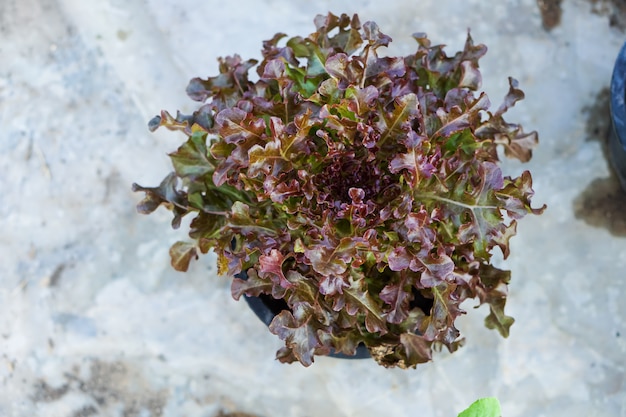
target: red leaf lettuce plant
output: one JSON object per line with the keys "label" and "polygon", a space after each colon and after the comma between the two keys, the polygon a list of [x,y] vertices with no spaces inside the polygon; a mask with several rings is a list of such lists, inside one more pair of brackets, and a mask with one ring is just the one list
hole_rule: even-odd
{"label": "red leaf lettuce plant", "polygon": [[204,103],[192,116],[163,112],[150,122],[151,130],[160,126],[184,132],[188,139],[171,157],[174,169],[157,188],[133,187],[146,193],[138,211],[149,214],[162,204],[174,212],[173,227],[178,227],[183,216],[192,213],[189,234],[194,243],[176,242],[170,251],[174,268],[185,271],[197,252],[216,251],[219,273],[233,276],[245,272],[248,280],[233,278],[232,297],[268,295],[285,301],[289,308],[277,314],[268,328],[286,342],[276,355],[281,362],[298,361],[308,367],[315,356],[338,352],[352,356],[361,342],[380,365],[407,367],[431,360],[433,348],[457,349],[462,342],[454,320],[464,312],[459,305],[469,297],[490,305],[486,325],[507,336],[513,319],[504,313],[510,273],[490,265],[491,251],[498,246],[506,258],[509,254],[509,240],[516,232],[516,221],[528,213],[540,213],[543,209],[531,209],[531,174],[525,171],[519,178],[504,177],[498,165],[497,146],[503,147],[506,155],[528,162],[538,134],[523,132],[521,126],[505,122],[502,115],[524,96],[513,78],[503,104],[493,113],[486,93],[476,93],[482,83],[477,61],[486,53],[486,46],[474,44],[469,34],[464,49],[449,58],[440,46],[432,46],[425,34],[414,34],[418,51],[405,57],[380,57],[377,52],[392,40],[373,22],[360,23],[358,16],[316,16],[316,32],[306,37],[292,37],[281,47],[282,33],[263,43],[262,61],[257,67],[258,81],[251,81],[247,72],[259,62],[234,56],[219,60],[219,76],[191,80],[186,91],[192,99]]}

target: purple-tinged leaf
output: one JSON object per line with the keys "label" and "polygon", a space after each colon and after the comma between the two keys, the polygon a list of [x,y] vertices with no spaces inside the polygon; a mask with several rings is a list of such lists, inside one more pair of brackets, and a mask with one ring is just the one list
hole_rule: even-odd
{"label": "purple-tinged leaf", "polygon": [[[307,110],[302,113],[294,117],[293,123],[287,126],[286,130],[288,130],[284,135],[280,135],[281,145],[281,154],[286,160],[293,161],[300,161],[311,153],[314,144],[311,143],[311,130],[318,127],[323,123],[319,119],[313,118],[311,112]],[[276,134],[274,137],[278,137]]]}
{"label": "purple-tinged leaf", "polygon": [[403,170],[407,170],[410,174],[409,179],[410,184],[415,188],[422,178],[430,178],[435,173],[438,155],[427,156],[423,154],[419,148],[410,148],[407,153],[397,154],[390,163],[389,168],[392,173],[398,173]]}
{"label": "purple-tinged leaf", "polygon": [[474,180],[476,184],[464,184],[459,181],[458,186],[462,186],[466,189],[464,193],[449,198],[423,195],[422,197],[427,199],[431,198],[447,205],[452,219],[458,226],[458,239],[463,244],[472,242],[475,252],[481,256],[487,256],[489,249],[493,247],[492,236],[494,232],[503,219],[500,209],[501,205],[495,193],[503,188],[504,182],[500,168],[492,162],[486,162],[478,166],[477,176]]}
{"label": "purple-tinged leaf", "polygon": [[428,48],[431,46],[431,42],[428,38],[426,33],[422,32],[416,32],[412,34],[412,36],[418,43],[422,48]]}
{"label": "purple-tinged leaf", "polygon": [[228,107],[234,106],[242,97],[249,84],[247,76],[248,70],[258,63],[254,60],[243,61],[239,55],[232,56],[234,57],[219,58],[219,68],[220,74],[215,77],[210,77],[205,80],[199,78],[195,78],[190,81],[187,90],[188,96],[193,100],[203,102],[212,97],[212,104],[218,111]]}
{"label": "purple-tinged leaf", "polygon": [[505,209],[509,217],[515,219],[519,219],[528,213],[532,213],[537,215],[542,214],[546,207],[545,203],[542,207],[536,209],[532,208],[530,199],[534,194],[532,187],[532,178],[530,172],[524,171],[521,176],[515,179],[505,178],[504,183],[504,187],[496,194],[499,200],[504,202],[503,208]]}
{"label": "purple-tinged leaf", "polygon": [[405,367],[413,367],[418,364],[428,362],[432,360],[432,349],[431,347],[432,343],[428,341],[422,336],[410,333],[404,333],[400,335],[400,342],[404,350],[405,358]]}
{"label": "purple-tinged leaf", "polygon": [[404,223],[404,225],[407,229],[407,237],[409,242],[420,243],[420,247],[429,251],[431,249],[436,238],[436,233],[434,229],[430,227],[432,220],[425,209],[423,207],[417,212],[413,212],[408,214]]}
{"label": "purple-tinged leaf", "polygon": [[510,272],[501,270],[490,265],[482,265],[479,273],[483,286],[476,288],[477,295],[482,303],[488,303],[490,307],[490,314],[486,317],[485,322],[486,327],[497,330],[504,337],[508,337],[511,325],[514,323],[514,319],[504,313],[508,291],[507,285],[510,280]]}
{"label": "purple-tinged leaf", "polygon": [[379,148],[380,147],[391,138],[399,137],[406,135],[409,129],[408,122],[411,118],[416,116],[418,112],[418,105],[417,96],[412,93],[396,98],[394,110],[389,114],[381,113],[379,121],[378,128],[381,133],[381,137],[378,143]]}
{"label": "purple-tinged leaf", "polygon": [[328,74],[341,82],[345,82],[349,83],[351,81],[351,77],[349,73],[349,62],[350,60],[347,54],[342,53],[338,53],[331,56],[327,59],[325,64],[325,68]]}
{"label": "purple-tinged leaf", "polygon": [[505,297],[495,300],[490,303],[490,313],[485,319],[485,326],[490,329],[494,329],[498,331],[504,338],[508,337],[510,332],[510,328],[515,322],[514,318],[504,314],[504,307],[506,298]]}
{"label": "purple-tinged leaf", "polygon": [[261,255],[259,258],[259,272],[261,277],[264,278],[268,277],[282,287],[287,289],[292,287],[292,284],[288,281],[283,272],[283,264],[285,257],[276,249],[272,249],[269,255]]}
{"label": "purple-tinged leaf", "polygon": [[249,138],[259,138],[265,130],[265,123],[263,119],[252,119],[248,117],[248,113],[236,107],[223,110],[217,114],[215,119],[220,128],[219,132],[223,140],[227,143],[237,143]]}
{"label": "purple-tinged leaf", "polygon": [[320,279],[319,288],[320,293],[324,295],[331,296],[338,294],[343,294],[343,288],[348,287],[349,285],[342,276],[330,275],[332,276],[324,276]]}
{"label": "purple-tinged leaf", "polygon": [[134,192],[140,191],[145,193],[145,197],[137,206],[137,211],[142,214],[149,214],[156,210],[161,204],[172,210],[174,214],[174,218],[172,221],[172,228],[177,229],[180,225],[181,219],[188,211],[186,193],[177,189],[177,178],[175,173],[170,173],[161,183],[158,187],[143,187],[135,183],[131,186]]}
{"label": "purple-tinged leaf", "polygon": [[[309,38],[325,49],[337,49],[345,51],[347,54],[351,54],[357,50],[362,42],[361,36],[359,30],[361,27],[359,19],[356,14],[351,18],[345,14],[337,16],[329,12],[327,16],[319,15],[313,20],[317,29],[316,33],[312,34]],[[328,36],[333,29],[338,29],[338,33],[332,36]]]}
{"label": "purple-tinged leaf", "polygon": [[454,133],[461,131],[468,128],[474,124],[481,118],[479,112],[488,109],[490,104],[489,100],[484,92],[464,111],[457,107],[450,108],[450,114],[442,109],[437,111],[437,115],[441,121],[442,125],[441,128],[432,136],[439,136],[448,137]]}
{"label": "purple-tinged leaf", "polygon": [[203,102],[207,100],[212,94],[211,89],[213,85],[205,81],[200,78],[196,77],[196,78],[191,79],[187,87],[187,93],[189,97],[193,100]]}
{"label": "purple-tinged leaf", "polygon": [[357,348],[362,339],[360,335],[350,330],[342,332],[324,332],[326,331],[318,331],[318,335],[323,345],[327,345],[332,346],[335,352],[344,354],[348,356],[353,356],[357,353]]}
{"label": "purple-tinged leaf", "polygon": [[376,90],[380,89],[385,86],[394,83],[399,78],[404,77],[408,69],[405,60],[400,57],[380,57],[382,58],[377,58],[368,63],[366,70],[367,83],[372,83],[371,88],[375,86]]}
{"label": "purple-tinged leaf", "polygon": [[528,133],[518,133],[512,138],[506,135],[498,134],[494,135],[495,143],[504,145],[505,155],[511,158],[515,158],[523,162],[528,162],[532,156],[532,149],[536,147],[538,143],[538,135],[535,131]]}
{"label": "purple-tinged leaf", "polygon": [[[214,185],[218,187],[223,186],[229,179],[233,179],[233,175],[235,183],[238,179],[235,173],[237,169],[248,164],[244,147],[240,146],[234,148],[226,158],[220,162],[213,173],[212,178]],[[219,150],[212,146],[212,150],[221,151],[227,149],[230,144],[226,144],[223,148]]]}
{"label": "purple-tinged leaf", "polygon": [[367,40],[372,47],[375,48],[382,46],[388,46],[393,39],[387,35],[383,34],[376,23],[371,21],[363,23],[364,39]]}
{"label": "purple-tinged leaf", "polygon": [[364,115],[368,112],[372,110],[379,95],[378,89],[372,86],[368,86],[364,88],[360,88],[356,86],[349,86],[345,92],[345,98],[351,101],[348,107],[352,112],[360,116]]}
{"label": "purple-tinged leaf", "polygon": [[283,79],[285,76],[285,64],[283,60],[279,59],[273,59],[264,66],[264,70],[262,76],[263,78],[274,79]]}
{"label": "purple-tinged leaf", "polygon": [[313,245],[305,249],[305,255],[308,260],[315,271],[322,276],[341,275],[345,273],[349,264],[356,254],[357,247],[364,244],[351,238],[347,237],[340,240],[338,244],[320,243]]}
{"label": "purple-tinged leaf", "polygon": [[360,204],[362,203],[364,198],[365,198],[365,192],[362,188],[357,188],[351,187],[348,192],[349,196],[352,201],[353,204]]}
{"label": "purple-tinged leaf", "polygon": [[202,106],[191,115],[186,115],[182,114],[178,110],[175,118],[168,112],[163,110],[160,115],[151,119],[148,125],[149,130],[153,132],[160,127],[163,126],[172,131],[183,131],[187,136],[191,136],[198,127],[205,131],[211,130],[214,124],[213,116],[214,112],[212,106],[207,104]]}
{"label": "purple-tinged leaf", "polygon": [[501,224],[494,232],[492,238],[494,244],[498,246],[501,250],[503,254],[504,259],[507,259],[510,253],[510,249],[509,242],[512,237],[515,236],[517,229],[517,223],[514,219],[508,226]]}
{"label": "purple-tinged leaf", "polygon": [[280,314],[276,315],[269,326],[270,331],[278,336],[281,340],[285,341],[286,347],[289,348],[300,363],[307,367],[313,363],[313,358],[315,349],[321,346],[316,330],[310,323],[312,318],[310,315],[302,317],[297,321],[293,314],[287,310],[283,310]]}
{"label": "purple-tinged leaf", "polygon": [[337,103],[344,95],[344,91],[340,89],[338,82],[336,78],[330,78],[323,81],[319,86],[317,92],[324,98],[318,98],[315,96],[311,96],[309,100],[322,104],[327,102],[331,104]]}
{"label": "purple-tinged leaf", "polygon": [[413,208],[413,204],[414,200],[411,195],[407,193],[407,194],[396,200],[397,204],[393,211],[394,218],[399,219],[405,218],[411,212]]}
{"label": "purple-tinged leaf", "polygon": [[465,87],[471,90],[477,90],[481,87],[482,83],[482,77],[480,72],[477,66],[474,62],[468,61],[462,61],[461,64],[462,73],[461,78],[459,82],[459,87]]}
{"label": "purple-tinged leaf", "polygon": [[424,257],[419,257],[411,263],[410,270],[421,271],[420,284],[427,288],[436,286],[447,280],[447,279],[454,270],[455,266],[451,258],[446,255],[442,254],[436,257],[430,253]]}
{"label": "purple-tinged leaf", "polygon": [[284,160],[281,155],[280,148],[281,143],[277,140],[271,140],[266,143],[265,146],[255,145],[249,150],[248,155],[249,161],[248,176],[253,179],[263,173],[266,175],[275,175],[279,173],[284,165]]}
{"label": "purple-tinged leaf", "polygon": [[407,282],[407,274],[403,272],[399,274],[399,281],[396,283],[391,283],[385,286],[381,291],[379,295],[380,299],[390,306],[390,310],[386,313],[385,317],[388,322],[398,324],[403,322],[409,316],[409,303],[412,298],[411,289],[411,284]]}
{"label": "purple-tinged leaf", "polygon": [[319,292],[317,288],[310,278],[308,278],[298,272],[293,270],[289,270],[286,275],[287,280],[291,284],[292,288],[291,295],[288,300],[289,304],[293,306],[302,303],[312,306],[317,304]]}
{"label": "purple-tinged leaf", "polygon": [[519,89],[517,80],[509,77],[509,82],[510,88],[503,102],[496,112],[486,121],[476,128],[475,132],[477,137],[484,138],[490,138],[497,144],[503,146],[507,157],[516,158],[523,162],[528,162],[532,156],[532,150],[538,143],[538,136],[536,132],[524,133],[521,125],[508,123],[503,119],[502,115],[519,101],[524,98],[524,93]]}
{"label": "purple-tinged leaf", "polygon": [[187,271],[190,262],[192,258],[198,259],[196,245],[192,243],[179,241],[172,245],[169,251],[170,256],[171,260],[171,264],[174,269],[178,271],[183,272]]}
{"label": "purple-tinged leaf", "polygon": [[295,67],[299,64],[297,60],[294,56],[294,51],[289,47],[281,47],[277,46],[280,40],[288,35],[281,33],[276,33],[272,39],[263,41],[263,46],[262,53],[264,60],[259,66],[257,70],[262,72],[269,61],[276,60],[281,60]]}
{"label": "purple-tinged leaf", "polygon": [[445,284],[438,287],[433,287],[432,291],[434,298],[433,305],[430,316],[425,319],[424,323],[426,327],[423,332],[424,339],[431,341],[438,341],[449,347],[453,345],[457,338],[459,333],[454,324],[457,317],[465,312],[459,308],[459,303],[454,292],[454,286]]}
{"label": "purple-tinged leaf", "polygon": [[515,79],[510,77],[508,78],[509,84],[509,91],[505,97],[503,102],[498,109],[494,114],[495,117],[501,116],[503,114],[515,105],[518,101],[523,100],[525,96],[522,90],[518,88],[520,83]]}
{"label": "purple-tinged leaf", "polygon": [[289,364],[298,361],[298,358],[296,357],[291,349],[287,347],[281,347],[276,353],[276,359],[282,363],[287,363]]}
{"label": "purple-tinged leaf", "polygon": [[287,182],[282,182],[277,185],[271,190],[270,195],[271,200],[275,202],[280,204],[284,203],[286,199],[293,196],[297,196],[301,195],[299,183],[297,180],[294,179]]}
{"label": "purple-tinged leaf", "polygon": [[413,259],[413,256],[407,252],[405,248],[401,246],[394,248],[388,256],[387,260],[390,270],[395,271],[402,271],[408,269]]}
{"label": "purple-tinged leaf", "polygon": [[231,286],[231,293],[234,299],[237,300],[244,294],[251,296],[257,297],[261,294],[271,294],[273,285],[270,279],[263,279],[259,277],[254,269],[249,269],[247,272],[247,279],[245,280],[234,277]]}

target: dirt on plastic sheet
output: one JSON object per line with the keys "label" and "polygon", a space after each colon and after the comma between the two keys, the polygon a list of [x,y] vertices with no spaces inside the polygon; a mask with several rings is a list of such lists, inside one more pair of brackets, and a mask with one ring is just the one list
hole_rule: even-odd
{"label": "dirt on plastic sheet", "polygon": [[626,0],[589,0],[592,7],[591,11],[596,14],[608,17],[610,27],[619,28],[622,32],[626,30]]}
{"label": "dirt on plastic sheet", "polygon": [[537,0],[537,4],[541,13],[542,19],[542,24],[544,28],[549,31],[561,23],[561,17],[562,13],[561,4],[562,0]]}
{"label": "dirt on plastic sheet", "polygon": [[593,105],[587,107],[582,110],[587,116],[586,132],[588,141],[600,141],[602,148],[603,154],[610,168],[610,176],[606,178],[595,178],[574,201],[573,206],[575,217],[592,226],[607,229],[613,236],[626,236],[626,192],[622,189],[618,178],[610,165],[607,143],[611,128],[610,117],[610,88],[604,88],[598,94]]}

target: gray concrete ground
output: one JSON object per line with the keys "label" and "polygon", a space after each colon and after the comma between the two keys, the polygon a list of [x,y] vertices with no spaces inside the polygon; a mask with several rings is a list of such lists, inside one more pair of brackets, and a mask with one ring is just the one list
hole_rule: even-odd
{"label": "gray concrete ground", "polygon": [[[208,416],[238,412],[264,416],[453,416],[478,397],[496,395],[502,402],[504,416],[626,416],[626,203],[609,171],[602,145],[608,122],[607,90],[616,53],[625,39],[618,1],[565,0],[560,18],[546,7],[557,2],[543,1],[546,30],[535,0],[316,1],[260,0],[232,1],[0,0],[0,402],[0,416],[86,417],[91,416]],[[244,304],[231,300],[228,278],[216,277],[212,256],[204,257],[186,275],[173,271],[168,264],[168,247],[182,236],[169,229],[169,215],[164,210],[148,217],[136,214],[135,207],[141,196],[130,192],[130,183],[157,184],[170,167],[166,154],[176,148],[181,138],[166,131],[149,134],[145,123],[162,109],[189,111],[195,107],[183,92],[190,77],[215,74],[217,57],[235,53],[258,58],[261,41],[278,32],[306,35],[313,31],[312,17],[330,11],[360,14],[362,21],[373,20],[394,39],[388,54],[407,54],[414,49],[413,32],[426,32],[434,42],[448,44],[450,54],[462,46],[467,30],[490,50],[481,63],[484,89],[496,106],[507,90],[507,75],[518,79],[527,96],[508,117],[540,132],[541,143],[529,165],[506,161],[502,168],[512,176],[529,168],[535,177],[536,204],[548,203],[546,214],[521,221],[509,260],[501,263],[513,272],[508,311],[517,319],[508,340],[482,327],[485,309],[471,310],[459,323],[467,345],[453,355],[443,353],[416,370],[385,369],[368,360],[354,361],[319,358],[311,368],[277,363],[273,354],[280,344]]]}

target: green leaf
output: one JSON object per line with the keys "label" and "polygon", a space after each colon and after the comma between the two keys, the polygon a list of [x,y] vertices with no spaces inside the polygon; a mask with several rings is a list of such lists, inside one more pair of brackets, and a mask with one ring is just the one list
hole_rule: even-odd
{"label": "green leaf", "polygon": [[356,312],[365,314],[365,325],[369,333],[379,333],[383,335],[387,333],[386,321],[383,316],[382,310],[375,300],[366,290],[364,291],[361,287],[361,283],[357,281],[353,281],[350,287],[344,289],[343,291],[345,298],[346,311],[353,316]]}
{"label": "green leaf", "polygon": [[325,74],[327,73],[324,67],[326,59],[326,55],[321,49],[318,44],[309,39],[305,39],[299,36],[291,38],[286,45],[292,49],[296,57],[303,57],[307,58],[306,74],[310,77],[314,77]]}
{"label": "green leaf", "polygon": [[268,236],[274,236],[278,234],[279,230],[271,224],[269,220],[264,218],[258,218],[258,216],[252,216],[250,210],[250,206],[237,200],[232,206],[228,224],[228,226],[245,234],[249,234],[258,238]]}
{"label": "green leaf", "polygon": [[294,81],[294,90],[299,93],[302,97],[307,98],[311,96],[317,89],[319,82],[318,78],[309,78],[309,77],[305,70],[298,68],[294,68],[289,66],[285,66],[285,72],[286,76],[292,81]]}
{"label": "green leaf", "polygon": [[488,397],[477,400],[473,403],[465,410],[458,414],[458,417],[502,417],[501,410],[499,401],[494,397]]}
{"label": "green leaf", "polygon": [[179,177],[187,177],[192,180],[196,179],[212,172],[215,167],[214,163],[210,160],[206,144],[206,132],[199,131],[194,133],[177,151],[169,155],[176,172]]}
{"label": "green leaf", "polygon": [[318,289],[312,281],[297,271],[289,270],[286,275],[286,279],[293,287],[292,295],[289,298],[290,305],[294,305],[300,303],[306,303],[310,305],[316,304],[317,302]]}
{"label": "green leaf", "polygon": [[483,145],[472,133],[468,128],[459,132],[452,134],[444,143],[442,147],[445,155],[451,157],[456,154],[459,150],[469,157],[473,157],[476,151],[480,149]]}
{"label": "green leaf", "polygon": [[[479,256],[488,258],[488,252],[496,243],[493,238],[498,232],[503,220],[501,212],[502,202],[496,196],[496,192],[503,189],[504,182],[500,168],[494,162],[485,162],[477,167],[477,172],[473,178],[474,185],[462,177],[454,178],[454,187],[450,195],[417,193],[413,196],[417,199],[432,200],[443,207],[458,230],[458,237],[461,244],[472,243],[474,250]],[[504,240],[498,239],[497,245],[502,245]]]}
{"label": "green leaf", "polygon": [[332,104],[338,103],[344,94],[343,90],[339,89],[338,82],[336,78],[330,78],[323,81],[319,86],[317,90],[318,94],[314,95],[309,98],[312,101],[322,105],[325,103]]}
{"label": "green leaf", "polygon": [[226,220],[224,216],[220,214],[209,213],[202,211],[191,221],[189,236],[198,241],[198,246],[202,253],[207,253],[211,247],[213,247],[218,244],[222,229],[226,222]]}

